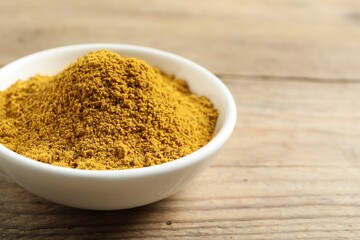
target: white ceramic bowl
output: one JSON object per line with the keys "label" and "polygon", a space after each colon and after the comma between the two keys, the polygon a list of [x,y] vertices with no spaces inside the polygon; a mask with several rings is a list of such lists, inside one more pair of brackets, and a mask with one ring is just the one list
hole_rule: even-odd
{"label": "white ceramic bowl", "polygon": [[44,51],[27,56],[7,65],[0,69],[0,90],[4,90],[19,79],[26,79],[36,74],[54,74],[60,71],[79,57],[91,51],[102,49],[112,50],[124,56],[132,56],[145,60],[153,66],[158,66],[165,71],[184,79],[188,82],[192,91],[200,95],[206,96],[212,101],[219,112],[219,116],[216,128],[215,137],[205,146],[192,154],[165,164],[143,168],[124,170],[84,170],[65,168],[42,163],[17,154],[0,144],[0,167],[20,185],[29,191],[45,199],[64,205],[78,208],[100,210],[108,210],[132,208],[152,203],[170,196],[182,189],[192,180],[207,167],[210,162],[229,137],[234,128],[236,119],[236,108],[233,98],[228,90],[220,80],[206,69],[191,61],[170,53],[154,49],[136,46],[116,44],[83,44],[57,48]]}

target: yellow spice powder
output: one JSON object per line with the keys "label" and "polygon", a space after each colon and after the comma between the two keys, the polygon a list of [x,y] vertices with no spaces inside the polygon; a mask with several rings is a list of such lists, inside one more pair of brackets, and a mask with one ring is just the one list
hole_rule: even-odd
{"label": "yellow spice powder", "polygon": [[61,72],[53,76],[37,75],[25,81],[19,81],[6,90],[0,93],[0,142],[17,153],[42,162],[70,168],[102,170],[107,169],[123,169],[145,167],[163,163],[182,157],[202,147],[211,140],[218,114],[208,99],[191,93],[186,82],[164,73],[141,60],[129,57],[123,57],[111,51],[101,50],[86,54]]}

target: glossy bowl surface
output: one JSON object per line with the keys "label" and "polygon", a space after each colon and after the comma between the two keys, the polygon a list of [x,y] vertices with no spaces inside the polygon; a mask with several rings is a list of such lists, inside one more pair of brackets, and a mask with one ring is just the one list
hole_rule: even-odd
{"label": "glossy bowl surface", "polygon": [[110,210],[132,208],[152,203],[170,196],[184,188],[187,184],[203,171],[228,139],[234,128],[236,120],[236,107],[232,95],[220,80],[206,69],[191,61],[170,53],[154,49],[139,46],[116,44],[82,44],[51,49],[29,55],[7,65],[0,69],[0,90],[4,90],[19,79],[25,80],[36,74],[55,74],[62,70],[79,57],[91,51],[105,49],[117,52],[122,55],[136,57],[144,60],[154,66],[158,66],[163,70],[187,81],[192,91],[199,95],[204,95],[210,99],[219,112],[219,117],[214,138],[205,146],[192,154],[165,164],[144,168],[124,170],[84,170],[63,168],[39,162],[20,155],[0,144],[0,167],[20,185],[29,191],[45,199],[64,205],[78,208],[100,210]]}

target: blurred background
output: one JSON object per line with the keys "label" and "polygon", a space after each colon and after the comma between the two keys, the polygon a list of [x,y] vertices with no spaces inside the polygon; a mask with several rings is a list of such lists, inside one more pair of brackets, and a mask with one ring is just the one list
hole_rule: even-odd
{"label": "blurred background", "polygon": [[[15,59],[33,52],[59,46],[81,43],[106,42],[135,44],[158,48],[176,53],[203,64],[215,73],[226,73],[250,75],[301,76],[332,78],[349,78],[360,74],[358,63],[360,59],[360,2],[352,0],[321,0],[317,1],[305,0],[275,0],[271,1],[261,0],[238,0],[210,1],[204,0],[190,1],[138,0],[132,1],[96,0],[82,1],[51,1],[39,0],[33,1],[5,0],[1,2],[0,15],[0,64],[3,65]],[[344,68],[341,62],[346,62],[348,66]]]}

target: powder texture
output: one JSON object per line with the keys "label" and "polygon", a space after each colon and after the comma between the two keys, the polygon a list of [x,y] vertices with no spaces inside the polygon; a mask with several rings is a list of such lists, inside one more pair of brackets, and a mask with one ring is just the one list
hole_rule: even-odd
{"label": "powder texture", "polygon": [[135,58],[121,56],[111,51],[102,50],[86,54],[61,72],[53,76],[36,75],[25,81],[18,81],[8,89],[0,93],[0,143],[18,153],[39,161],[59,166],[82,169],[123,169],[145,167],[163,163],[185,156],[199,149],[211,140],[218,114],[207,98],[197,96],[191,92],[186,82],[166,74],[143,61]]}

